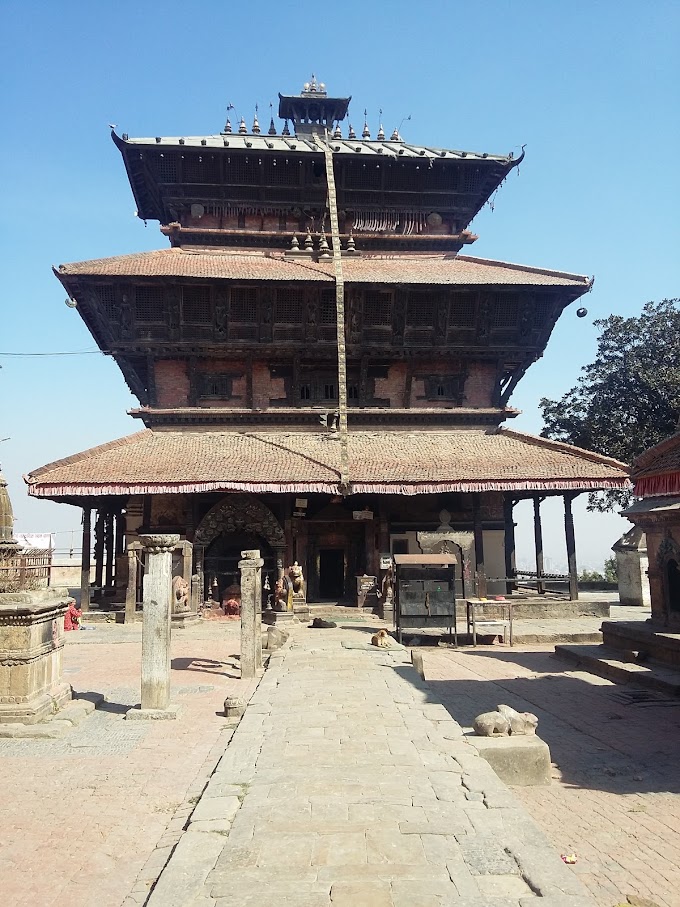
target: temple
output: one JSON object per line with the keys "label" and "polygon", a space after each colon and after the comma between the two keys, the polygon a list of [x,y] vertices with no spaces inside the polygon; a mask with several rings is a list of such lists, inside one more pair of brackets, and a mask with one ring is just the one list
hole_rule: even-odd
{"label": "temple", "polygon": [[389,555],[420,552],[419,535],[440,528],[461,553],[460,595],[512,593],[515,579],[513,504],[533,497],[540,541],[540,501],[550,495],[563,495],[572,595],[576,595],[576,564],[571,502],[582,491],[628,486],[628,469],[613,459],[502,427],[518,412],[509,406],[510,395],[529,366],[542,355],[559,315],[592,287],[587,277],[460,254],[477,240],[469,224],[522,158],[412,145],[397,129],[372,135],[366,121],[357,133],[347,118],[349,97],[332,97],[314,78],[298,95],[280,95],[279,124],[227,120],[222,133],[205,136],[133,138],[111,134],[126,168],[140,219],[158,221],[170,247],[156,251],[61,265],[55,272],[101,350],[114,357],[139,406],[130,413],[145,426],[137,433],[34,470],[26,478],[30,494],[84,508],[83,593],[89,594],[90,531],[94,531],[95,591],[115,596],[130,588],[128,568],[138,535],[159,532],[180,534],[177,570],[197,584],[199,597],[221,597],[236,580],[241,550],[260,548],[271,583],[296,561],[304,571],[307,601],[355,601],[358,576],[378,576]]}

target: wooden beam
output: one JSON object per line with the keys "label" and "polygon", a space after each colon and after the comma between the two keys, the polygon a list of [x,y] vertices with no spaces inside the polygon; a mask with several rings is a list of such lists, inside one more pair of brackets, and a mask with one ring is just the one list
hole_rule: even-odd
{"label": "wooden beam", "polygon": [[90,601],[90,581],[91,559],[91,509],[88,507],[83,507],[83,514],[82,548],[81,553],[81,586],[80,607],[83,612],[89,611]]}
{"label": "wooden beam", "polygon": [[540,511],[540,505],[544,498],[537,494],[533,494],[534,528],[535,556],[537,580],[537,590],[539,594],[544,594],[545,588],[543,581],[544,569],[543,541],[542,532],[542,527]]}
{"label": "wooden beam", "polygon": [[476,570],[476,575],[477,597],[482,598],[487,598],[487,581],[485,568],[484,555],[483,533],[481,515],[481,497],[480,493],[473,493],[473,524]]}
{"label": "wooden beam", "polygon": [[507,492],[504,496],[504,545],[506,588],[506,594],[510,595],[516,590],[517,585],[513,578],[516,576],[516,556],[515,525],[513,517],[513,511],[515,500]]}
{"label": "wooden beam", "polygon": [[569,579],[569,596],[572,601],[578,600],[578,578],[575,543],[575,538],[572,507],[572,502],[578,494],[568,493],[563,496],[564,500],[564,516],[565,534]]}

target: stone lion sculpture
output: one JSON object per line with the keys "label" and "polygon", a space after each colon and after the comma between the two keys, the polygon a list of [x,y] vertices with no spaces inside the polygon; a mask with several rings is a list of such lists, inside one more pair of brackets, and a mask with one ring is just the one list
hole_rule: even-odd
{"label": "stone lion sculpture", "polygon": [[483,736],[535,735],[538,721],[537,715],[527,712],[521,713],[506,705],[499,705],[496,711],[484,713],[476,717],[473,723],[475,734]]}

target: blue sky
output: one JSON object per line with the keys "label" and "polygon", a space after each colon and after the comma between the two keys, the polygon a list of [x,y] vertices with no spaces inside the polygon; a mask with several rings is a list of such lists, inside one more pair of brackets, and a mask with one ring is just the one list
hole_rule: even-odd
{"label": "blue sky", "polygon": [[[680,146],[677,88],[679,83],[680,3],[655,0],[645,3],[610,0],[414,4],[347,1],[337,5],[262,3],[252,6],[221,2],[39,2],[7,0],[2,4],[2,48],[5,89],[0,97],[5,209],[0,225],[5,260],[0,353],[46,353],[95,349],[92,340],[50,269],[60,263],[166,246],[156,224],[139,222],[119,154],[110,139],[108,124],[136,136],[208,134],[221,130],[229,102],[250,124],[256,103],[265,122],[279,92],[296,92],[313,71],[333,93],[351,94],[350,120],[360,128],[365,108],[374,135],[382,108],[386,131],[402,122],[405,139],[433,146],[504,153],[526,147],[526,159],[472,225],[480,237],[469,253],[596,276],[594,290],[584,301],[590,316],[578,320],[571,309],[562,318],[541,361],[531,368],[510,401],[525,412],[512,427],[538,433],[542,427],[536,403],[542,395],[559,396],[570,388],[595,351],[594,318],[638,313],[645,301],[678,295],[678,183],[674,158]],[[19,531],[70,530],[79,527],[80,511],[67,506],[28,500],[21,475],[35,467],[138,429],[126,412],[134,403],[114,362],[100,355],[0,357],[0,438],[0,459],[9,484]],[[584,516],[578,507],[577,538],[581,563],[600,564],[625,523],[617,517]],[[547,514],[547,555],[563,559],[561,518]]]}

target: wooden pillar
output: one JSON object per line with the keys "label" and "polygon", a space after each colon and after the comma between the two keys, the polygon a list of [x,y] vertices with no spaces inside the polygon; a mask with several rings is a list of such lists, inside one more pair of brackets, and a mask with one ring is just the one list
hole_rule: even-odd
{"label": "wooden pillar", "polygon": [[137,575],[138,567],[137,552],[134,548],[130,547],[127,552],[128,558],[128,581],[126,590],[125,609],[125,622],[130,623],[135,619],[137,599]]}
{"label": "wooden pillar", "polygon": [[83,612],[89,611],[90,602],[90,581],[91,559],[91,509],[87,506],[83,511],[82,551],[81,554],[81,597],[80,606]]}
{"label": "wooden pillar", "polygon": [[578,578],[576,556],[574,527],[572,509],[572,502],[578,494],[564,494],[564,514],[565,534],[569,579],[569,598],[573,601],[578,600]]}
{"label": "wooden pillar", "polygon": [[506,594],[511,595],[517,589],[516,578],[516,557],[515,524],[513,518],[514,499],[507,492],[504,496],[504,545],[505,565],[506,587]]}
{"label": "wooden pillar", "polygon": [[97,514],[94,531],[95,537],[94,549],[95,567],[95,573],[94,584],[96,589],[101,589],[103,585],[103,570],[104,548],[104,519],[102,510],[97,510]]}
{"label": "wooden pillar", "polygon": [[478,493],[473,493],[473,521],[474,543],[476,567],[476,576],[477,596],[480,598],[487,598],[487,583],[484,559],[483,533],[481,515],[481,495]]}
{"label": "wooden pillar", "polygon": [[118,594],[122,589],[123,583],[126,582],[125,573],[126,566],[125,561],[125,539],[126,517],[121,509],[115,515],[114,561],[114,584]]}
{"label": "wooden pillar", "polygon": [[543,581],[544,567],[542,528],[540,512],[540,505],[544,498],[537,494],[533,495],[534,527],[535,555],[537,580],[537,590],[539,594],[544,594],[545,588]]}
{"label": "wooden pillar", "polygon": [[110,509],[105,515],[105,520],[104,524],[105,532],[105,587],[109,589],[113,586],[114,568],[115,535],[114,530],[114,513]]}

